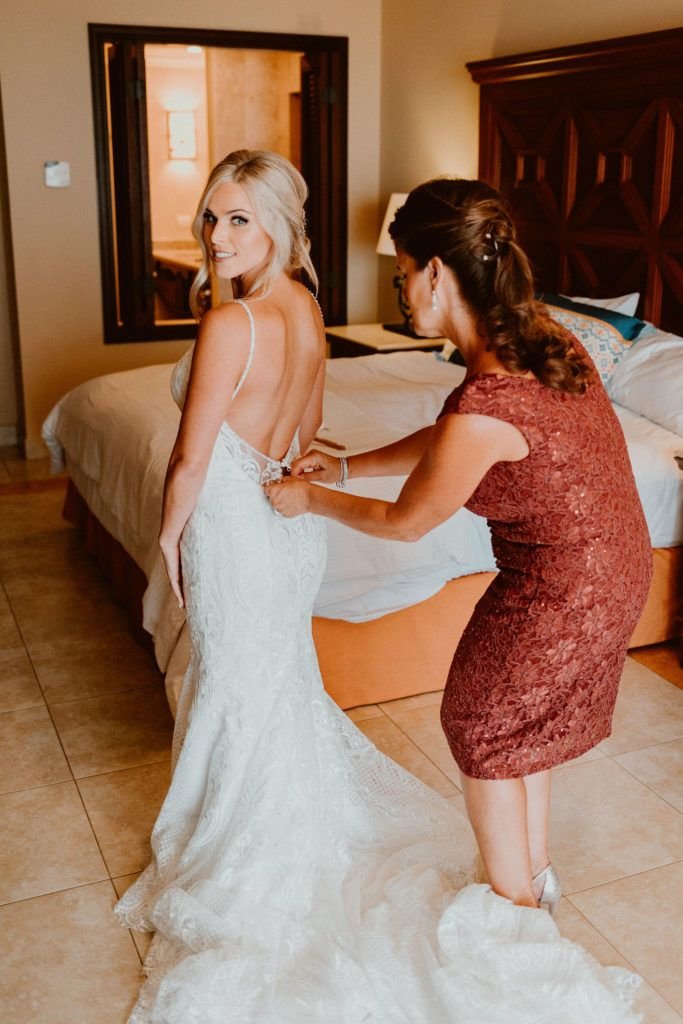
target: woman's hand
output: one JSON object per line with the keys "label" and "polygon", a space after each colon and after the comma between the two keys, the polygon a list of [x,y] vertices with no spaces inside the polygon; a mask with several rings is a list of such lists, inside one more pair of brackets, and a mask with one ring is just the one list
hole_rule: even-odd
{"label": "woman's hand", "polygon": [[291,477],[303,478],[309,481],[334,484],[340,479],[340,459],[318,450],[313,449],[304,456],[294,461],[291,468]]}
{"label": "woman's hand", "polygon": [[284,517],[291,518],[303,514],[308,511],[310,500],[309,484],[303,480],[293,478],[289,476],[268,484],[264,484],[264,491],[274,510]]}
{"label": "woman's hand", "polygon": [[173,592],[178,600],[178,604],[180,608],[184,608],[184,600],[182,584],[182,575],[179,543],[170,543],[160,540],[160,546],[165,563],[166,569]]}

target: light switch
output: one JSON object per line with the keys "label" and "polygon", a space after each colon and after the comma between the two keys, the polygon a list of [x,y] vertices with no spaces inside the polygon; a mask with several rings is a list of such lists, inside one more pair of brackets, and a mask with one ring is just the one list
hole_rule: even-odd
{"label": "light switch", "polygon": [[46,161],[44,165],[45,180],[45,184],[49,187],[61,188],[70,186],[70,163],[63,161],[53,161]]}

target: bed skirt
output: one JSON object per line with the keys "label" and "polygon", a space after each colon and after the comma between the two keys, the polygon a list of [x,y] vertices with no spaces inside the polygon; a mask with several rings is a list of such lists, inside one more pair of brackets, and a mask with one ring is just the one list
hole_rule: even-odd
{"label": "bed skirt", "polygon": [[[454,650],[476,603],[494,577],[494,573],[478,573],[450,581],[436,594],[420,603],[366,622],[349,622],[345,620],[313,617],[313,633],[325,687],[338,705],[344,709],[442,689]],[[93,554],[110,583],[115,597],[126,609],[133,634],[146,648],[153,650],[153,638],[142,628],[142,596],[146,587],[146,576],[118,541],[111,536],[91,511],[74,484],[69,479],[63,515],[83,533],[87,550]],[[649,597],[630,644],[631,648],[661,642],[676,635],[683,571],[683,547],[653,549],[654,571]]]}
{"label": "bed skirt", "polygon": [[101,570],[107,579],[116,600],[126,610],[129,626],[137,641],[154,655],[153,637],[142,626],[142,598],[147,586],[146,576],[134,560],[117,540],[109,533],[92,512],[73,482],[68,479],[62,517],[75,526],[83,538],[86,550],[95,558]]}

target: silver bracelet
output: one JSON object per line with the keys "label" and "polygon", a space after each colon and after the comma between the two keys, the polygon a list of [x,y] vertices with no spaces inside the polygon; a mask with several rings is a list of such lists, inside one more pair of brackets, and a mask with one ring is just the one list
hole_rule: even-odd
{"label": "silver bracelet", "polygon": [[336,487],[340,489],[345,488],[348,477],[348,458],[343,456],[339,458],[340,466],[340,474],[339,479],[336,483]]}

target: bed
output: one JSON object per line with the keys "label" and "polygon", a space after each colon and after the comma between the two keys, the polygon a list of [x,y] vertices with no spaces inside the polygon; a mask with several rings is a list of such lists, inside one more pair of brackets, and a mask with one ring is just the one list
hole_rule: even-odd
{"label": "bed", "polygon": [[[326,684],[343,707],[439,688],[444,678],[452,652],[474,604],[491,579],[495,568],[486,522],[464,509],[414,545],[362,536],[334,522],[328,522],[328,565],[315,608],[314,632]],[[103,529],[120,544],[148,581],[143,604],[143,626],[154,639],[155,657],[166,676],[169,701],[173,708],[189,652],[184,616],[171,596],[157,544],[161,494],[165,470],[180,416],[169,394],[171,365],[160,365],[103,376],[77,387],[59,402],[46,421],[43,434],[56,459],[64,455],[72,484],[69,502],[72,519],[79,497]],[[409,352],[329,361],[321,437],[352,452],[391,441],[435,419],[446,396],[463,378],[464,368],[436,358],[433,353]],[[662,640],[672,632],[678,545],[683,544],[683,479],[673,455],[683,444],[682,436],[631,410],[615,406],[625,432],[656,555],[657,575],[649,608],[633,638],[635,644]],[[388,499],[395,497],[404,481],[398,477],[351,481],[352,491]],[[627,355],[632,359],[638,354],[636,344]],[[683,369],[683,339],[678,355]]]}
{"label": "bed", "polygon": [[[683,539],[683,478],[673,454],[683,448],[680,390],[683,378],[682,301],[680,210],[673,202],[683,60],[683,32],[676,31],[468,65],[474,78],[482,84],[480,174],[509,196],[524,244],[534,260],[542,289],[597,300],[627,292],[637,295],[638,311],[649,323],[633,342],[618,350],[604,377],[626,435],[654,549],[655,576],[648,604],[631,642],[634,646],[660,641],[674,634]],[[314,634],[326,688],[343,708],[441,688],[456,641],[495,569],[485,524],[463,509],[451,521],[414,546],[374,540],[330,524],[328,569],[315,611]],[[96,379],[64,397],[47,419],[44,435],[54,453],[64,452],[71,479],[66,512],[86,525],[91,538],[138,623],[141,592],[146,588],[143,623],[152,636],[172,708],[189,650],[182,614],[172,602],[156,547],[161,482],[179,416],[168,394],[170,366],[154,366]],[[462,369],[429,353],[411,352],[330,361],[323,437],[352,451],[384,443],[434,419],[446,394],[461,380]],[[358,492],[390,498],[399,490],[400,478],[353,483]],[[633,61],[639,61],[638,82],[633,82]]]}

